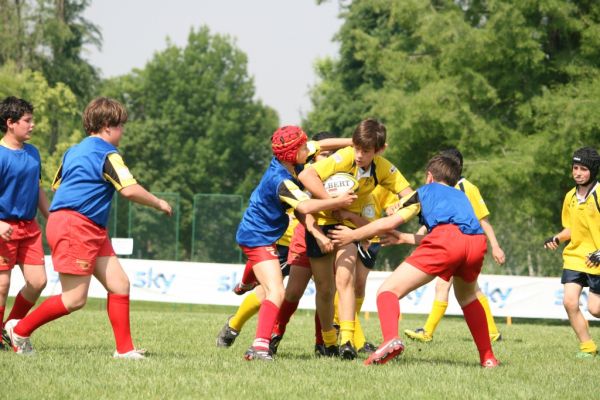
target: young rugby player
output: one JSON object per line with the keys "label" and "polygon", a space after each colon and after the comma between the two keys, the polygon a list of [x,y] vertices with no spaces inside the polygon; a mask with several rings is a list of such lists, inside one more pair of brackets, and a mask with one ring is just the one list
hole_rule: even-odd
{"label": "young rugby player", "polygon": [[479,352],[481,365],[489,369],[499,364],[492,351],[484,310],[476,295],[477,279],[481,269],[487,245],[485,235],[465,194],[453,188],[460,177],[459,161],[446,155],[436,155],[429,161],[426,171],[426,184],[402,200],[402,206],[395,214],[385,217],[354,230],[344,226],[339,226],[328,233],[335,243],[341,245],[368,238],[391,231],[414,216],[419,215],[421,223],[427,227],[429,233],[423,237],[412,234],[414,242],[420,245],[380,286],[377,297],[377,306],[383,337],[383,344],[370,355],[365,364],[383,364],[403,352],[404,346],[398,335],[400,310],[399,300],[417,288],[439,276],[446,280],[454,275],[454,288],[456,297],[463,310],[464,315]]}
{"label": "young rugby player", "polygon": [[[492,255],[497,264],[502,265],[505,261],[505,253],[499,245],[493,228],[488,218],[490,213],[482,197],[478,188],[465,178],[461,176],[455,187],[465,193],[471,204],[483,230],[489,241],[492,251]],[[450,289],[452,285],[452,278],[448,282],[438,277],[435,287],[435,297],[431,311],[423,327],[413,330],[405,330],[404,332],[409,338],[424,342],[430,342],[433,338],[434,332],[445,313],[448,306],[448,300]],[[491,342],[501,340],[502,336],[495,323],[494,318],[489,305],[488,299],[477,285],[477,296],[485,310]],[[443,153],[456,157],[460,162],[462,175],[463,162],[463,157],[458,149],[447,149]],[[417,233],[423,234],[426,231],[421,231]]]}
{"label": "young rugby player", "polygon": [[[322,184],[329,177],[339,172],[348,173],[360,182],[357,192],[358,200],[346,209],[358,214],[369,195],[377,185],[381,185],[395,194],[406,195],[412,191],[409,184],[395,166],[380,155],[386,147],[386,130],[384,125],[373,119],[366,119],[357,126],[352,137],[353,146],[339,150],[333,155],[306,168],[299,176],[301,183],[317,198],[329,198]],[[316,306],[322,326],[323,336],[326,347],[337,353],[338,334],[333,326],[334,307],[333,303],[336,287],[339,294],[340,344],[339,353],[343,359],[353,359],[357,356],[354,344],[354,323],[356,306],[355,297],[354,279],[357,250],[356,245],[351,243],[338,247],[332,253],[323,253],[313,237],[309,231],[306,236],[307,252],[310,259],[316,290]],[[318,224],[325,233],[341,222],[330,213],[319,214]],[[335,277],[331,266],[335,261]]]}
{"label": "young rugby player", "polygon": [[575,151],[572,158],[572,176],[575,182],[576,186],[567,193],[564,199],[562,210],[562,231],[546,240],[544,245],[547,249],[556,250],[561,242],[569,242],[563,251],[563,272],[561,282],[564,286],[563,303],[571,325],[579,341],[579,351],[576,356],[580,358],[593,358],[598,354],[597,346],[591,336],[588,325],[580,308],[580,299],[583,287],[589,287],[589,292],[587,306],[589,312],[596,317],[600,317],[600,213],[597,175],[600,167],[600,157],[597,151],[590,147],[584,147]]}
{"label": "young rugby player", "polygon": [[52,255],[54,269],[58,272],[63,294],[50,297],[32,312],[21,320],[11,320],[6,323],[6,329],[15,353],[31,355],[34,351],[30,341],[30,334],[43,325],[82,308],[86,302],[92,275],[96,277],[108,292],[107,311],[116,342],[115,358],[138,359],[144,358],[143,354],[135,349],[131,338],[129,314],[129,279],[115,255],[106,229],[113,195],[116,189],[123,196],[134,202],[154,208],[168,215],[172,214],[171,206],[165,201],[154,196],[137,183],[124,163],[117,149],[123,134],[127,115],[125,108],[116,100],[100,97],[90,102],[83,113],[83,125],[89,136],[66,151],[52,186],[56,191],[51,205],[46,232]]}
{"label": "young rugby player", "polygon": [[[243,357],[247,360],[258,359],[268,361],[273,361],[272,353],[269,347],[272,329],[284,297],[283,280],[274,243],[280,238],[287,228],[289,219],[285,211],[291,207],[299,214],[306,214],[348,206],[356,199],[356,195],[347,193],[334,199],[311,199],[297,186],[295,164],[304,165],[310,152],[307,146],[307,136],[298,126],[284,126],[275,131],[271,139],[274,156],[268,168],[257,187],[253,192],[237,232],[236,240],[248,258],[244,277],[255,277],[256,281],[264,287],[266,294],[259,311],[258,322],[255,340]],[[252,284],[243,278],[243,285]]]}
{"label": "young rugby player", "polygon": [[[3,173],[0,183],[0,330],[2,330],[6,303],[10,284],[11,272],[15,265],[19,264],[26,283],[17,295],[7,320],[23,318],[35,304],[46,284],[46,275],[44,265],[44,253],[42,245],[42,233],[35,219],[36,209],[40,210],[44,218],[48,218],[48,203],[44,190],[40,187],[41,173],[41,162],[39,152],[33,145],[26,143],[30,139],[34,127],[33,116],[33,106],[27,101],[10,96],[0,102],[0,129],[4,134],[0,144],[0,169]],[[1,340],[0,347],[4,347]]]}

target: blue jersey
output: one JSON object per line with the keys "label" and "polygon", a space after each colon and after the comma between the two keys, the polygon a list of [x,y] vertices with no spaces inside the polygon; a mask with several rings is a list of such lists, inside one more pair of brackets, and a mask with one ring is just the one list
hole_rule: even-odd
{"label": "blue jersey", "polygon": [[30,220],[34,219],[38,205],[39,191],[39,187],[41,175],[41,160],[38,150],[32,145],[25,143],[22,149],[12,149],[0,144],[0,220]]}
{"label": "blue jersey", "polygon": [[284,233],[289,223],[289,217],[286,212],[290,207],[294,208],[302,201],[309,198],[299,187],[297,180],[285,167],[280,161],[274,157],[257,187],[252,193],[248,206],[238,227],[236,238],[238,244],[249,247],[265,246],[274,244]]}
{"label": "blue jersey", "polygon": [[62,164],[55,179],[54,187],[58,186],[49,211],[54,211],[62,209],[68,209],[76,211],[103,227],[107,226],[112,198],[116,187],[105,176],[105,164],[109,155],[118,152],[116,147],[100,138],[89,136],[76,145],[68,149],[63,158]]}
{"label": "blue jersey", "polygon": [[408,220],[412,216],[419,214],[419,220],[421,224],[426,226],[429,231],[442,224],[453,224],[457,226],[462,233],[471,235],[484,233],[478,220],[471,204],[464,192],[455,188],[434,182],[421,187],[411,194],[402,199],[403,207],[398,212],[403,216],[404,220]]}

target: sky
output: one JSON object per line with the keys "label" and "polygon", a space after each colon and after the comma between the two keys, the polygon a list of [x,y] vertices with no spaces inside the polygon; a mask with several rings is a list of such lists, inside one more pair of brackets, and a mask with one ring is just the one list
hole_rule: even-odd
{"label": "sky", "polygon": [[127,74],[134,68],[143,68],[155,53],[165,49],[167,38],[177,46],[185,47],[190,29],[207,26],[212,34],[227,34],[234,38],[238,48],[248,55],[248,72],[254,79],[257,98],[278,112],[281,125],[298,124],[311,108],[308,90],[318,81],[313,68],[315,61],[320,58],[337,56],[339,45],[332,39],[343,22],[337,18],[339,11],[338,0],[332,0],[317,6],[315,0],[93,0],[83,16],[100,28],[103,38],[102,50],[87,46],[85,56],[91,64],[100,69],[102,76],[106,78]]}

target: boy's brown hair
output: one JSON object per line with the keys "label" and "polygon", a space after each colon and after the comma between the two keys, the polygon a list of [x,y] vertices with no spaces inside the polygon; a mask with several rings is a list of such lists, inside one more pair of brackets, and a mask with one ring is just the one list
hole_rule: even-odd
{"label": "boy's brown hair", "polygon": [[385,125],[375,119],[370,118],[362,121],[355,129],[352,136],[352,141],[354,145],[367,150],[373,149],[378,151],[384,148],[386,143],[386,130]]}
{"label": "boy's brown hair", "polygon": [[129,117],[124,106],[116,100],[105,97],[98,97],[90,102],[85,109],[83,115],[83,123],[85,131],[89,135],[100,132],[103,128],[110,127],[115,127],[125,123]]}
{"label": "boy's brown hair", "polygon": [[432,174],[434,181],[446,184],[453,187],[455,186],[460,178],[461,168],[458,158],[444,154],[438,154],[429,160],[426,170]]}
{"label": "boy's brown hair", "polygon": [[8,129],[7,125],[9,120],[14,123],[18,122],[25,114],[33,114],[34,107],[30,103],[25,100],[17,98],[13,96],[9,96],[4,99],[0,103],[0,130],[2,133],[6,133]]}

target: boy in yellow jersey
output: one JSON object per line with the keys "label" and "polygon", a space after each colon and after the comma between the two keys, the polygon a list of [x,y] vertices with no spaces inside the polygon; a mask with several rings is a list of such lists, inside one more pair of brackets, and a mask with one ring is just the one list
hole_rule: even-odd
{"label": "boy in yellow jersey", "polygon": [[563,273],[561,281],[564,286],[564,292],[563,303],[572,327],[576,334],[579,341],[579,351],[576,356],[580,358],[594,358],[598,352],[596,344],[591,337],[587,323],[579,305],[579,301],[583,287],[589,287],[588,310],[594,317],[600,317],[600,259],[600,206],[598,198],[599,185],[597,180],[597,176],[600,165],[600,157],[596,150],[590,147],[584,147],[575,151],[572,158],[572,174],[576,186],[567,193],[564,199],[562,210],[562,220],[563,230],[545,241],[544,245],[547,249],[556,250],[561,242],[569,242],[563,251]]}
{"label": "boy in yellow jersey", "polygon": [[[366,341],[365,335],[360,323],[359,315],[364,301],[367,279],[370,271],[374,268],[379,250],[381,246],[379,238],[375,237],[369,241],[363,241],[358,248],[358,254],[356,266],[355,286],[356,306],[354,342],[356,349],[360,352],[370,353],[376,350],[376,346]],[[360,227],[385,215],[391,215],[386,210],[399,202],[398,196],[381,186],[377,186],[373,191],[362,208],[360,215],[355,214],[345,210],[340,210],[336,211],[339,219],[351,221],[355,226]],[[339,301],[339,297],[336,292],[335,301],[334,314],[334,324],[339,326],[339,317],[337,312]]]}
{"label": "boy in yellow jersey", "polygon": [[[477,187],[462,176],[455,187],[464,192],[469,200],[480,223],[490,243],[494,260],[500,265],[505,262],[505,255],[502,249],[499,245],[493,228],[488,219],[489,211]],[[438,278],[436,280],[435,293],[435,297],[432,309],[424,326],[415,330],[405,330],[404,332],[409,338],[424,342],[429,342],[433,339],[433,335],[439,323],[443,317],[448,306],[448,302],[449,292],[452,286],[452,278],[448,281]],[[491,342],[501,340],[502,336],[497,327],[490,309],[488,300],[477,284],[477,296],[485,311]],[[463,157],[459,150],[455,149],[448,149],[442,153],[455,157],[460,161],[461,173],[463,166]],[[418,233],[424,233],[422,229]]]}
{"label": "boy in yellow jersey", "polygon": [[[323,181],[338,172],[349,173],[359,181],[357,192],[358,199],[346,209],[359,214],[362,206],[377,184],[383,186],[395,194],[406,195],[412,191],[408,182],[393,164],[380,155],[386,147],[386,130],[384,125],[375,119],[366,119],[357,126],[352,137],[352,146],[339,150],[333,155],[306,168],[298,177],[301,183],[317,198],[330,198],[323,186]],[[306,239],[307,251],[310,261],[316,288],[316,306],[322,328],[324,342],[329,352],[337,353],[337,331],[333,328],[334,305],[333,301],[336,288],[339,294],[340,342],[339,355],[344,359],[354,359],[357,353],[353,342],[354,332],[355,302],[354,281],[357,250],[356,244],[352,243],[337,247],[333,252],[323,253],[311,234],[307,232]],[[342,221],[335,218],[330,211],[319,214],[317,222],[325,234]],[[335,261],[335,277],[331,266]],[[349,226],[355,226],[346,221]]]}

